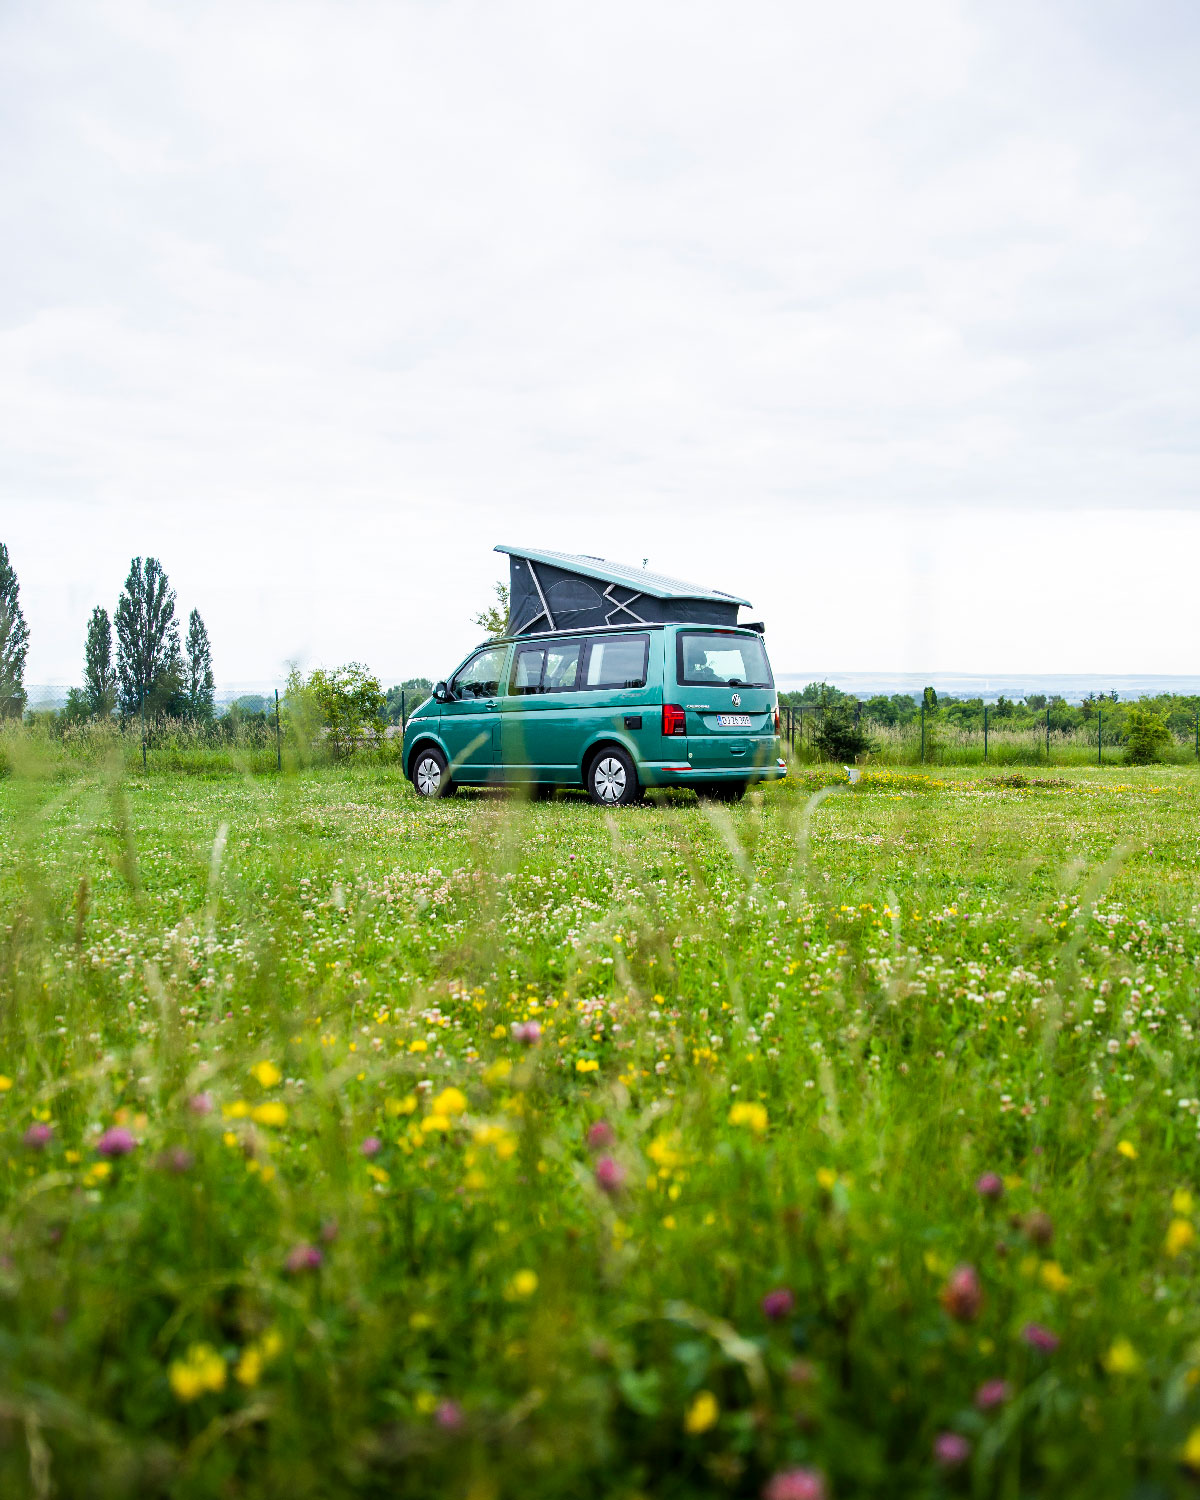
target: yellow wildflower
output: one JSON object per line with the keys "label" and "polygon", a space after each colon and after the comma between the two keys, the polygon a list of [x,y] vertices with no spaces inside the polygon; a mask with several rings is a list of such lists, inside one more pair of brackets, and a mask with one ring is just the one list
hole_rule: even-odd
{"label": "yellow wildflower", "polygon": [[275,1127],[281,1127],[287,1122],[288,1112],[286,1106],[278,1101],[269,1101],[255,1107],[251,1112],[252,1119],[259,1124]]}
{"label": "yellow wildflower", "polygon": [[492,1063],[484,1072],[482,1076],[485,1083],[490,1086],[502,1082],[510,1076],[512,1069],[512,1063],[507,1058],[501,1058]]}
{"label": "yellow wildflower", "polygon": [[1118,1154],[1131,1161],[1137,1159],[1138,1153],[1136,1148],[1129,1140],[1121,1140],[1116,1147]]}
{"label": "yellow wildflower", "polygon": [[684,1424],[685,1429],[689,1434],[696,1435],[703,1433],[713,1427],[719,1419],[720,1409],[716,1397],[709,1390],[700,1390],[689,1406],[685,1415]]}
{"label": "yellow wildflower", "polygon": [[760,1103],[748,1101],[739,1101],[732,1105],[728,1118],[730,1124],[746,1127],[756,1134],[764,1134],[768,1124],[768,1115],[765,1107]]}
{"label": "yellow wildflower", "polygon": [[1179,1215],[1189,1215],[1193,1212],[1194,1202],[1192,1192],[1185,1188],[1177,1188],[1173,1194],[1172,1199],[1172,1210]]}
{"label": "yellow wildflower", "polygon": [[816,1176],[818,1184],[824,1191],[831,1191],[837,1183],[837,1172],[831,1168],[823,1167],[817,1170]]}
{"label": "yellow wildflower", "polygon": [[1194,1471],[1200,1471],[1200,1425],[1191,1430],[1186,1440],[1180,1455],[1183,1463]]}
{"label": "yellow wildflower", "polygon": [[668,1135],[657,1136],[646,1148],[646,1153],[660,1169],[668,1170],[680,1164],[683,1160],[682,1155],[676,1147],[677,1132],[673,1132]]}
{"label": "yellow wildflower", "polygon": [[1056,1261],[1048,1261],[1041,1265],[1040,1274],[1043,1285],[1052,1292],[1061,1293],[1067,1290],[1070,1284],[1070,1277],[1064,1273]]}
{"label": "yellow wildflower", "polygon": [[588,1073],[598,1070],[599,1064],[597,1060],[579,1058],[575,1064],[575,1071],[579,1073]]}
{"label": "yellow wildflower", "polygon": [[1134,1374],[1140,1367],[1141,1360],[1128,1338],[1118,1337],[1113,1343],[1103,1359],[1104,1368],[1111,1374],[1118,1375]]}
{"label": "yellow wildflower", "polygon": [[467,1099],[461,1091],[454,1087],[448,1087],[440,1093],[432,1103],[432,1110],[434,1114],[453,1116],[460,1115],[467,1111]]}
{"label": "yellow wildflower", "polygon": [[411,1042],[408,1049],[410,1053],[422,1053],[428,1050],[426,1040],[418,1038]]}
{"label": "yellow wildflower", "polygon": [[250,1071],[252,1075],[264,1089],[276,1086],[282,1079],[281,1071],[275,1064],[267,1060],[262,1060],[253,1066]]}
{"label": "yellow wildflower", "polygon": [[170,1365],[168,1375],[171,1388],[177,1399],[183,1402],[191,1402],[206,1393],[220,1391],[226,1383],[226,1367],[223,1359],[212,1346],[206,1343],[190,1345],[183,1360],[175,1361]]}
{"label": "yellow wildflower", "polygon": [[427,1415],[433,1412],[438,1404],[438,1399],[435,1393],[428,1391],[422,1391],[415,1396],[415,1404],[419,1412]]}
{"label": "yellow wildflower", "polygon": [[1175,1258],[1192,1245],[1196,1237],[1196,1232],[1191,1222],[1183,1218],[1175,1218],[1169,1223],[1164,1246],[1166,1254]]}
{"label": "yellow wildflower", "polygon": [[539,1279],[536,1273],[530,1269],[524,1269],[515,1273],[508,1283],[507,1295],[512,1299],[526,1299],[534,1295],[539,1285]]}
{"label": "yellow wildflower", "polygon": [[414,1113],[417,1108],[418,1101],[414,1094],[409,1094],[402,1099],[388,1098],[385,1102],[385,1112],[388,1116],[393,1118]]}
{"label": "yellow wildflower", "polygon": [[252,1387],[257,1385],[261,1377],[264,1362],[261,1352],[252,1345],[242,1351],[234,1371],[236,1380],[245,1387]]}
{"label": "yellow wildflower", "polygon": [[250,1112],[250,1107],[245,1101],[237,1100],[222,1104],[222,1113],[225,1118],[239,1119],[247,1117]]}
{"label": "yellow wildflower", "polygon": [[449,1132],[453,1127],[452,1122],[446,1115],[435,1113],[424,1117],[420,1124],[420,1130],[425,1133],[438,1132]]}
{"label": "yellow wildflower", "polygon": [[0,1093],[9,1091],[13,1086],[13,1080],[6,1075],[0,1074]]}

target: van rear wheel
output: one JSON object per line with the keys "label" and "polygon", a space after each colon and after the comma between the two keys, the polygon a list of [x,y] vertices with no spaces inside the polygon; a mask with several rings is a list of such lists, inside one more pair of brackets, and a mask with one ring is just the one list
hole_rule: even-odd
{"label": "van rear wheel", "polygon": [[642,791],[632,759],[625,751],[615,746],[602,748],[589,763],[586,781],[587,792],[593,803],[604,806],[628,805],[641,800]]}

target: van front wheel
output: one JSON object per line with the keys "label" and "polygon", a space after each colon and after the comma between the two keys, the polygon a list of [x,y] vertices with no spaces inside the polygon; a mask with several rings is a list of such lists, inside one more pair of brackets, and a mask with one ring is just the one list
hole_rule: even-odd
{"label": "van front wheel", "polygon": [[419,796],[430,799],[452,796],[457,789],[448,774],[448,765],[444,756],[435,746],[425,746],[418,751],[413,765],[412,784]]}
{"label": "van front wheel", "polygon": [[624,750],[614,746],[601,749],[589,764],[586,784],[589,797],[596,804],[606,806],[628,805],[641,799],[642,791],[632,759]]}

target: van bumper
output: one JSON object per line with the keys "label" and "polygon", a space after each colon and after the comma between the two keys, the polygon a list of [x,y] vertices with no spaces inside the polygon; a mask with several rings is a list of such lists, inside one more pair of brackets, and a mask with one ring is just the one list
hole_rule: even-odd
{"label": "van bumper", "polygon": [[787,773],[786,763],[779,759],[768,762],[741,766],[709,767],[695,767],[682,761],[640,762],[637,768],[642,785],[659,787],[692,785],[698,783],[731,782],[759,783],[776,781],[784,778]]}

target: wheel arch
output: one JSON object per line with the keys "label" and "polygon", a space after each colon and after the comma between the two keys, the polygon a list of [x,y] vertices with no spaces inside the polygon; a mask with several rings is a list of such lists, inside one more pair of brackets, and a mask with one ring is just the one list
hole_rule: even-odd
{"label": "wheel arch", "polygon": [[588,769],[597,755],[607,748],[618,748],[630,757],[640,778],[640,759],[633,744],[619,734],[610,731],[600,733],[584,747],[579,765],[580,783],[586,786]]}
{"label": "wheel arch", "polygon": [[428,746],[435,748],[445,757],[448,766],[450,762],[450,756],[445,746],[440,740],[436,734],[429,732],[422,732],[415,740],[406,753],[404,765],[404,775],[411,782],[413,775],[413,768],[418,751]]}

